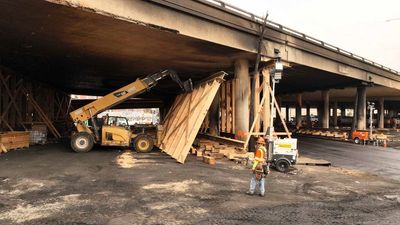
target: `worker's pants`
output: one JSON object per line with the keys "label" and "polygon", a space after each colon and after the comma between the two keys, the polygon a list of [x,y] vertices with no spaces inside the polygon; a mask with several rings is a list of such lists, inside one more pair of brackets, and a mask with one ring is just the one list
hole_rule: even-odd
{"label": "worker's pants", "polygon": [[250,187],[249,192],[253,194],[255,191],[257,183],[258,183],[260,194],[262,194],[262,196],[265,192],[265,178],[263,177],[258,181],[256,180],[256,176],[254,173],[251,178],[250,185]]}

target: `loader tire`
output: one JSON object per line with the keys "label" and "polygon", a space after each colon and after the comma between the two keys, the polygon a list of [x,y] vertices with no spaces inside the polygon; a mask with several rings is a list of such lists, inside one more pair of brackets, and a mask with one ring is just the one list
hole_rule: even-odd
{"label": "loader tire", "polygon": [[93,136],[91,134],[84,132],[79,132],[75,134],[74,134],[71,139],[71,146],[74,151],[78,153],[83,153],[88,152],[93,148],[94,142]]}
{"label": "loader tire", "polygon": [[139,134],[134,140],[134,149],[139,153],[146,153],[150,152],[153,148],[154,144],[153,140],[150,136],[143,134]]}

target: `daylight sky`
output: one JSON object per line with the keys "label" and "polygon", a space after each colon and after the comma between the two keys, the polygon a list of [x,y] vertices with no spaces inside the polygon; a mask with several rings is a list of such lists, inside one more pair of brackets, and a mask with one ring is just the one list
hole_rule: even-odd
{"label": "daylight sky", "polygon": [[[311,36],[333,45],[394,69],[400,72],[400,0],[298,0],[224,0],[225,2],[239,7],[260,16],[264,16],[267,10],[270,14],[268,19]],[[394,20],[387,22],[390,19]]]}

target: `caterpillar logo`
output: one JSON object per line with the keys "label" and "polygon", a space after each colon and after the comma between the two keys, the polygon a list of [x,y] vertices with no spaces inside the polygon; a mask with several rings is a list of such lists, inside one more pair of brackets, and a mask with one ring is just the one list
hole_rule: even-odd
{"label": "caterpillar logo", "polygon": [[119,91],[121,92],[117,92],[113,94],[115,97],[120,97],[125,95],[129,92],[125,91]]}

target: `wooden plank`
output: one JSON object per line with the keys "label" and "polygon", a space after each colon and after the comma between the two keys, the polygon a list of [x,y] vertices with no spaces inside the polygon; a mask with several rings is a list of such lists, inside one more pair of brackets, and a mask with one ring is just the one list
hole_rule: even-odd
{"label": "wooden plank", "polygon": [[[192,93],[185,93],[177,97],[176,101],[182,97],[184,103],[174,109],[173,112],[169,112],[163,123],[170,123],[165,133],[160,137],[161,139],[160,149],[168,154],[179,162],[184,163],[191,146],[204,120],[213,99],[219,88],[224,76],[227,75],[223,72],[219,72],[218,74],[213,76],[211,80],[207,81],[200,85],[195,87]],[[192,101],[189,108],[189,102]],[[197,151],[198,154],[201,151]]]}
{"label": "wooden plank", "polygon": [[211,165],[215,165],[216,163],[216,161],[214,157],[210,156],[203,156],[203,162]]}
{"label": "wooden plank", "polygon": [[266,98],[265,102],[269,103],[263,107],[263,114],[262,118],[263,122],[263,132],[267,132],[268,129],[270,125],[270,101],[270,94],[268,88],[269,85],[270,87],[270,75],[269,70],[268,68],[264,68],[262,71],[263,79],[262,86],[263,92],[263,96],[267,97]]}
{"label": "wooden plank", "polygon": [[[9,119],[8,118],[9,113],[7,108],[9,104],[9,97],[6,92],[3,82],[1,82],[2,90],[2,96],[0,96],[1,101],[2,105],[2,111],[1,115],[0,120],[8,129],[8,130],[13,131],[13,130],[12,126],[8,123]],[[10,76],[6,76],[0,69],[0,78],[1,80],[5,80],[7,83]]]}
{"label": "wooden plank", "polygon": [[[170,114],[172,116],[166,117],[166,119],[168,123],[170,122],[167,132],[165,136],[161,136],[162,140],[161,150],[162,149],[169,149],[173,142],[177,137],[176,134],[172,139],[171,136],[178,128],[177,125],[181,120],[179,118],[186,115],[183,113],[184,107],[188,105],[186,104],[189,100],[190,99],[183,97],[186,96],[182,94],[181,96],[182,100],[182,104],[179,105],[173,110],[177,112],[176,113],[174,112]],[[198,94],[197,92],[195,96]],[[178,98],[176,99],[179,99],[179,95]]]}
{"label": "wooden plank", "polygon": [[[252,123],[251,127],[249,131],[249,135],[247,135],[247,137],[243,147],[243,149],[246,149],[248,146],[248,144],[252,135],[252,134],[254,131],[255,125],[257,122],[260,116],[262,109],[263,108],[260,108],[255,115],[254,121]],[[265,102],[266,96],[263,96],[262,101],[261,99],[260,106],[262,106],[263,107]]]}
{"label": "wooden plank", "polygon": [[31,103],[34,108],[38,113],[39,117],[45,122],[49,129],[56,138],[60,138],[61,136],[60,134],[54,126],[50,120],[37,103],[33,97],[34,96],[29,95],[29,93],[27,93],[27,95],[29,98],[29,103]]}
{"label": "wooden plank", "polygon": [[226,98],[226,87],[225,89],[226,84],[224,82],[221,86],[220,90],[221,94],[220,104],[221,116],[221,131],[223,132],[227,132],[226,125],[227,115],[226,111],[227,113],[226,107],[227,103]]}
{"label": "wooden plank", "polygon": [[[199,98],[200,94],[191,92],[187,94],[187,98],[189,102],[189,103],[193,101],[196,104],[187,104],[187,112],[180,118],[183,120],[178,121],[175,125],[175,129],[170,133],[175,135],[174,136],[173,141],[170,146],[175,146],[173,150],[173,151],[170,152],[172,156],[172,157],[176,157],[177,154],[180,154],[181,143],[185,143],[189,140],[190,136],[189,131],[192,124],[190,124],[190,120],[189,119],[192,112],[192,108],[196,105],[198,104],[197,99]],[[206,88],[203,88],[202,93],[206,92]],[[185,127],[185,123],[190,125]]]}
{"label": "wooden plank", "polygon": [[[171,107],[164,119],[164,122],[165,120],[165,118],[174,117],[176,116],[178,112],[177,108],[182,106],[183,101],[185,100],[181,94],[180,96],[178,96],[176,100]],[[166,133],[170,128],[170,124],[172,120],[167,120],[167,121],[162,123],[163,124],[163,130],[160,136],[160,137],[164,137],[166,134]],[[161,140],[160,143],[162,143]],[[170,115],[173,114],[175,115]]]}
{"label": "wooden plank", "polygon": [[[14,106],[13,111],[17,112],[15,113],[11,112],[12,116],[8,118],[13,122],[9,124],[14,127],[15,127],[16,123],[16,117],[17,115],[20,119],[19,120],[20,124],[24,127],[25,130],[27,130],[21,120],[22,116],[17,103],[16,102],[16,94],[19,89],[18,87],[18,90],[15,86],[16,84],[15,77],[13,77],[11,84],[13,88],[14,92],[13,94],[7,85],[7,82],[2,75],[1,77],[0,75],[0,79],[3,84],[3,87],[7,94],[8,94],[10,102],[9,105],[13,104],[12,105]],[[11,106],[10,107],[6,109],[9,110]]]}
{"label": "wooden plank", "polygon": [[198,134],[198,137],[204,138],[215,141],[219,143],[223,143],[229,145],[242,148],[244,144],[244,141],[219,136],[214,136],[207,134],[205,134],[201,133],[203,134]]}
{"label": "wooden plank", "polygon": [[231,107],[232,99],[231,86],[232,80],[228,81],[227,81],[225,86],[226,88],[226,124],[226,132],[229,133],[233,133],[232,126],[232,105]]}
{"label": "wooden plank", "polygon": [[231,112],[232,128],[232,133],[235,133],[236,131],[235,117],[236,113],[236,102],[235,98],[236,88],[236,79],[233,79],[231,82],[231,90],[232,108]]}
{"label": "wooden plank", "polygon": [[[221,77],[220,79],[216,79],[211,83],[208,85],[212,87],[211,88],[210,92],[208,92],[208,96],[206,97],[204,102],[201,107],[197,107],[199,108],[198,112],[200,114],[191,116],[190,120],[193,120],[193,125],[194,129],[191,129],[190,132],[191,142],[189,143],[185,143],[189,146],[185,146],[184,149],[190,147],[190,146],[193,142],[198,132],[198,130],[202,122],[202,121],[207,113],[216,94],[219,88],[220,84],[223,81]],[[183,162],[186,158],[187,153],[184,155],[180,154],[178,158],[178,161]]]}
{"label": "wooden plank", "polygon": [[[276,110],[277,111],[282,124],[284,127],[285,131],[287,134],[290,139],[291,137],[291,135],[289,131],[285,121],[284,122],[283,116],[281,112],[279,104],[278,104],[276,99],[273,95],[272,98],[272,99],[274,103]],[[272,90],[272,89],[269,85],[268,87],[268,91],[269,90],[271,96]]]}
{"label": "wooden plank", "polygon": [[[193,107],[188,115],[187,119],[191,125],[191,126],[195,126],[194,122],[193,120],[197,118],[193,116],[192,115],[192,114],[195,108],[201,108],[205,101],[211,88],[210,87],[212,86],[205,84],[204,83],[205,88],[203,89],[202,94],[199,100],[197,101],[196,102],[196,106]],[[176,143],[175,148],[172,154],[172,156],[178,158],[178,162],[179,161],[180,153],[179,149],[183,148],[186,145],[187,141],[185,143],[183,139],[179,139]],[[202,119],[199,126],[200,126],[205,117],[207,112],[203,115],[205,116],[202,115]],[[179,123],[177,126],[182,127]],[[179,136],[179,132],[177,132],[177,136]],[[190,132],[190,130],[186,131],[189,132]],[[216,95],[212,96],[215,97],[215,96]],[[197,131],[199,130],[198,128]]]}
{"label": "wooden plank", "polygon": [[320,166],[331,166],[331,162],[326,160],[318,159],[314,159],[305,157],[301,156],[303,157],[299,157],[297,163],[295,164],[299,165],[303,165]]}
{"label": "wooden plank", "polygon": [[[181,137],[178,133],[182,132],[182,123],[187,119],[190,114],[190,109],[188,115],[184,113],[185,108],[188,107],[188,103],[190,99],[187,97],[188,95],[183,99],[185,99],[184,104],[177,108],[178,112],[179,112],[173,120],[173,122],[171,125],[169,132],[163,139],[167,140],[165,148],[169,149],[176,141],[177,139],[181,139]],[[205,86],[201,86],[199,90],[199,91],[194,94],[194,101],[197,101],[196,105],[200,104],[199,103],[198,98],[202,98],[201,97],[206,91]],[[175,149],[171,152],[172,156],[177,149]],[[172,136],[174,133],[174,135],[171,139],[171,134]]]}
{"label": "wooden plank", "polygon": [[[259,112],[259,108],[263,106],[260,106],[260,95],[258,91],[257,90],[258,89],[260,88],[260,77],[259,73],[256,73],[254,78],[255,80],[255,84],[256,90],[255,90],[250,90],[254,92],[254,109],[250,109],[254,111],[254,115]],[[261,115],[257,120],[255,124],[254,131],[255,132],[259,132],[260,130],[260,121]]]}

